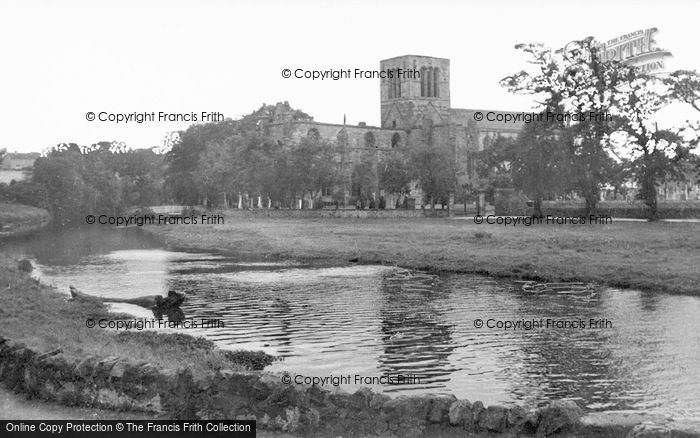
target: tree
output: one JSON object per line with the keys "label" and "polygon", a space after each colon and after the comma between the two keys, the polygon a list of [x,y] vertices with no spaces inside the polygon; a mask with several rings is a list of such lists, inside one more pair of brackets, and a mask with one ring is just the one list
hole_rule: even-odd
{"label": "tree", "polygon": [[[674,174],[679,159],[691,146],[688,134],[697,142],[700,123],[689,123],[683,127],[662,130],[652,121],[658,110],[674,101],[684,102],[696,109],[700,108],[700,80],[696,72],[684,71],[673,72],[666,80],[644,74],[634,67],[611,61],[601,61],[598,51],[599,45],[591,38],[570,43],[564,50],[556,52],[537,44],[519,45],[515,47],[531,54],[534,63],[541,71],[535,76],[523,71],[503,79],[500,83],[512,91],[538,95],[544,98],[542,106],[564,114],[589,114],[582,120],[566,122],[561,127],[561,138],[568,151],[570,187],[585,199],[588,210],[594,210],[602,185],[619,180],[615,175],[622,172],[621,166],[612,159],[611,153],[630,160],[634,174],[640,186],[639,195],[649,207],[651,220],[657,217],[656,185],[665,178]],[[591,117],[591,112],[604,117]]]}
{"label": "tree", "polygon": [[411,170],[406,155],[401,151],[391,151],[378,163],[379,174],[378,175],[380,187],[390,193],[396,193],[400,195],[408,194],[410,191],[410,184],[412,180]]}
{"label": "tree", "polygon": [[[278,104],[277,106],[265,105],[240,119],[191,126],[184,131],[169,136],[166,140],[170,149],[166,153],[165,185],[175,201],[186,204],[194,204],[204,201],[215,204],[222,200],[224,193],[228,196],[247,194],[253,196],[258,195],[271,199],[289,199],[296,195],[292,191],[301,190],[307,194],[311,192],[309,179],[318,178],[317,183],[324,183],[324,178],[319,176],[327,170],[315,160],[311,161],[313,173],[297,177],[291,172],[290,161],[294,159],[293,155],[305,153],[308,145],[295,152],[294,144],[284,145],[270,138],[265,129],[265,121],[273,121],[273,116],[277,108],[282,105],[281,111],[291,120],[313,120],[305,112],[291,109],[288,105]],[[329,149],[317,151],[327,158]],[[306,169],[304,163],[296,163]]]}
{"label": "tree", "polygon": [[689,104],[700,113],[700,75],[697,71],[679,70],[670,74],[665,82],[670,88],[670,98]]}
{"label": "tree", "polygon": [[356,164],[353,169],[351,178],[352,184],[352,192],[358,194],[361,200],[367,200],[372,199],[377,189],[379,182],[378,178],[376,161],[373,155],[362,155],[361,161]]}
{"label": "tree", "polygon": [[631,157],[633,173],[639,185],[638,197],[649,207],[649,220],[658,220],[657,185],[670,175],[677,175],[678,165],[689,152],[691,145],[687,138],[679,131],[684,128],[661,129],[653,119],[658,110],[669,104],[674,98],[673,92],[663,92],[661,79],[632,71],[624,95],[620,102],[618,111],[625,122],[612,140]]}
{"label": "tree", "polygon": [[447,201],[451,193],[455,193],[456,183],[456,167],[453,152],[441,145],[435,145],[433,141],[425,141],[413,146],[410,152],[410,159],[413,167],[412,172],[425,197],[430,200],[431,206],[434,209],[436,201]]}
{"label": "tree", "polygon": [[82,161],[80,149],[77,144],[67,144],[55,148],[44,157],[40,157],[35,163],[32,180],[45,189],[46,196],[45,203],[52,217],[52,225],[58,227],[66,226],[78,222],[79,213],[83,211],[84,199],[87,195],[88,190],[80,174],[78,162]]}
{"label": "tree", "polygon": [[511,165],[514,155],[517,151],[514,139],[498,135],[490,145],[482,150],[472,154],[473,165],[471,178],[464,188],[471,193],[485,193],[487,199],[493,201],[493,195],[496,188],[505,188],[513,186],[513,180],[511,172]]}
{"label": "tree", "polygon": [[[161,170],[162,160],[150,151],[132,151],[124,144],[113,142],[101,142],[88,146],[80,146],[74,143],[58,145],[36,160],[30,187],[17,187],[18,193],[22,190],[30,196],[37,194],[44,195],[41,204],[47,208],[52,216],[52,225],[60,227],[84,224],[85,215],[117,215],[134,202],[156,201],[162,183]],[[154,190],[150,194],[137,193],[134,199],[134,190],[137,186],[141,190]]]}
{"label": "tree", "polygon": [[527,123],[518,136],[513,146],[514,153],[510,156],[510,162],[513,182],[515,186],[521,188],[534,202],[534,216],[542,217],[542,201],[547,197],[553,197],[564,192],[566,187],[564,183],[568,168],[557,130],[550,123],[542,122]]}
{"label": "tree", "polygon": [[[514,93],[533,94],[542,99],[541,108],[544,114],[550,113],[555,115],[550,121],[567,153],[557,155],[569,165],[568,178],[559,182],[578,194],[586,201],[586,208],[590,213],[595,209],[602,187],[611,180],[620,170],[611,156],[608,138],[616,127],[606,115],[613,111],[621,97],[619,90],[627,81],[631,68],[612,62],[604,62],[599,59],[597,43],[591,38],[569,43],[565,49],[556,52],[537,44],[520,44],[515,47],[530,54],[533,63],[540,71],[534,75],[523,71],[503,79],[500,83]],[[568,118],[562,116],[560,121],[556,115],[581,115],[585,117]],[[590,117],[594,113],[601,117]]]}
{"label": "tree", "polygon": [[5,158],[7,154],[5,148],[0,148],[0,165],[1,165]]}
{"label": "tree", "polygon": [[168,164],[165,175],[165,183],[171,195],[176,201],[189,205],[198,204],[202,197],[197,190],[197,183],[194,178],[194,174],[199,164],[200,157],[209,143],[222,143],[236,132],[237,122],[226,120],[222,122],[197,125],[192,125],[186,130],[181,132],[177,140],[165,155],[165,159]]}
{"label": "tree", "polygon": [[333,187],[338,180],[338,173],[331,146],[326,140],[305,137],[298,144],[293,147],[289,155],[289,165],[287,169],[286,182],[293,196],[300,197],[310,196],[312,199],[317,197],[318,192],[324,189]]}

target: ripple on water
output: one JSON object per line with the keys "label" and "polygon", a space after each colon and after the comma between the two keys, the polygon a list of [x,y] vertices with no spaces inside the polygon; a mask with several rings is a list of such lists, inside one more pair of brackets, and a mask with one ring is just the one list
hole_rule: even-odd
{"label": "ripple on water", "polygon": [[[402,374],[420,376],[419,384],[373,386],[378,390],[397,394],[438,393],[502,404],[542,404],[555,397],[577,400],[592,410],[649,411],[683,418],[700,417],[700,298],[598,288],[587,285],[549,285],[546,290],[532,284],[528,287],[472,275],[436,275],[377,265],[324,268],[309,268],[285,263],[247,262],[214,255],[180,253],[148,248],[120,250],[84,256],[76,263],[38,263],[35,276],[64,290],[70,284],[95,295],[128,297],[177,290],[189,294],[183,309],[188,317],[221,319],[226,327],[196,331],[228,349],[261,349],[284,358],[270,369],[308,376],[349,375],[373,376]],[[505,330],[474,327],[474,320],[547,320],[608,319],[613,326],[596,330],[563,329]],[[57,260],[42,253],[43,260]]]}

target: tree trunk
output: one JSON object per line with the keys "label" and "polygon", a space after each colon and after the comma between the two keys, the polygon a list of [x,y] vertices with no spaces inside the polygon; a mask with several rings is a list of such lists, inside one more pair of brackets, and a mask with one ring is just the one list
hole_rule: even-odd
{"label": "tree trunk", "polygon": [[598,200],[598,196],[597,193],[593,193],[593,191],[589,191],[585,197],[585,209],[586,207],[587,214],[591,215],[594,214],[595,209],[597,205]]}
{"label": "tree trunk", "polygon": [[537,195],[536,197],[535,195],[533,217],[541,218],[544,216],[542,212],[542,202],[543,198],[541,195]]}
{"label": "tree trunk", "polygon": [[649,207],[648,220],[651,221],[656,221],[660,218],[658,216],[657,193],[655,179],[650,175],[646,175],[642,181],[641,193],[644,203]]}

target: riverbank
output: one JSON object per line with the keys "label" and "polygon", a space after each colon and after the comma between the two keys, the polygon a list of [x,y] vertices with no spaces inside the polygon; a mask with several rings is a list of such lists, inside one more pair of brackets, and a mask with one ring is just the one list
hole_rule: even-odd
{"label": "riverbank", "polygon": [[134,319],[130,316],[110,313],[105,305],[93,300],[70,300],[68,293],[61,293],[32,279],[29,275],[19,270],[17,261],[0,254],[0,316],[3,322],[0,326],[0,335],[39,351],[61,349],[64,356],[80,360],[88,356],[126,358],[130,360],[147,362],[164,371],[174,371],[187,365],[196,376],[208,375],[222,369],[246,370],[262,368],[271,362],[272,357],[259,352],[233,352],[217,349],[211,341],[180,334],[143,331],[118,332],[87,327],[87,321],[127,319]]}
{"label": "riverbank", "polygon": [[[261,352],[231,352],[217,349],[211,341],[184,335],[134,331],[117,333],[85,326],[87,320],[132,318],[128,315],[117,315],[109,312],[106,306],[96,301],[88,300],[70,301],[66,291],[61,293],[32,279],[26,272],[20,272],[18,261],[0,253],[0,316],[3,322],[0,326],[0,335],[41,351],[48,351],[60,348],[65,356],[80,359],[90,355],[101,357],[121,357],[150,363],[165,371],[174,371],[181,367],[181,363],[188,364],[196,376],[209,374],[222,369],[246,370],[261,369],[272,361],[272,357]],[[35,232],[47,224],[49,216],[46,210],[24,205],[0,203],[0,224],[4,225],[0,238]]]}
{"label": "riverbank", "polygon": [[28,232],[42,227],[48,224],[50,216],[46,210],[22,204],[6,203],[0,202],[0,237]]}
{"label": "riverbank", "polygon": [[177,225],[144,227],[146,231],[161,238],[170,248],[215,251],[237,254],[245,259],[290,259],[325,264],[347,264],[349,260],[365,263],[380,263],[425,270],[484,274],[496,277],[548,281],[579,281],[600,283],[614,287],[693,295],[700,295],[700,224],[688,223],[615,222],[607,225],[556,225],[510,226],[479,224],[473,222],[439,218],[358,219],[294,218],[269,218],[237,211],[222,212],[224,225]]}

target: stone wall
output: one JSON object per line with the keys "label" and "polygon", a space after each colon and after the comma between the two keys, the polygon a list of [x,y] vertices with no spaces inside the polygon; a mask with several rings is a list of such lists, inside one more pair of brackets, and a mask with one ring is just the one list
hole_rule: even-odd
{"label": "stone wall", "polygon": [[613,417],[596,415],[585,416],[582,410],[572,401],[556,401],[544,408],[529,410],[519,407],[485,406],[478,401],[459,400],[453,396],[391,397],[363,388],[353,393],[338,390],[328,391],[317,386],[285,384],[280,375],[263,372],[236,372],[225,370],[196,381],[187,369],[176,372],[162,372],[148,363],[132,362],[113,357],[101,358],[89,356],[80,360],[68,358],[59,350],[43,353],[36,352],[19,343],[0,338],[0,379],[11,389],[37,398],[78,406],[152,412],[162,418],[215,420],[226,419],[256,419],[258,429],[290,432],[302,436],[381,436],[385,437],[454,436],[567,436],[576,437],[621,436],[648,437],[665,436],[700,437],[700,425],[693,423],[679,423],[630,415]]}
{"label": "stone wall", "polygon": [[224,212],[227,217],[261,217],[284,218],[360,218],[364,219],[379,218],[411,218],[434,217],[447,217],[447,210],[424,210],[420,209],[408,210],[399,209],[385,210],[380,210],[328,209],[307,209],[303,210],[297,209],[251,209],[247,210],[231,209]]}
{"label": "stone wall", "polygon": [[9,389],[27,394],[31,397],[52,401],[71,406],[98,407],[125,410],[137,410],[151,412],[161,412],[160,391],[173,378],[160,372],[153,366],[144,362],[128,362],[116,357],[101,358],[88,356],[79,361],[64,356],[60,349],[43,353],[38,353],[20,343],[15,343],[0,337],[0,378]]}
{"label": "stone wall", "polygon": [[[594,214],[607,215],[613,218],[623,218],[646,219],[649,217],[649,208],[640,201],[630,202],[616,202],[602,201],[597,204]],[[660,201],[658,204],[658,219],[700,219],[700,202],[694,201],[674,201],[666,202]],[[582,215],[588,218],[588,214],[583,203],[572,203],[544,202],[542,208],[542,213],[546,215],[565,217],[577,216]],[[531,215],[534,209],[530,208],[526,214]]]}

